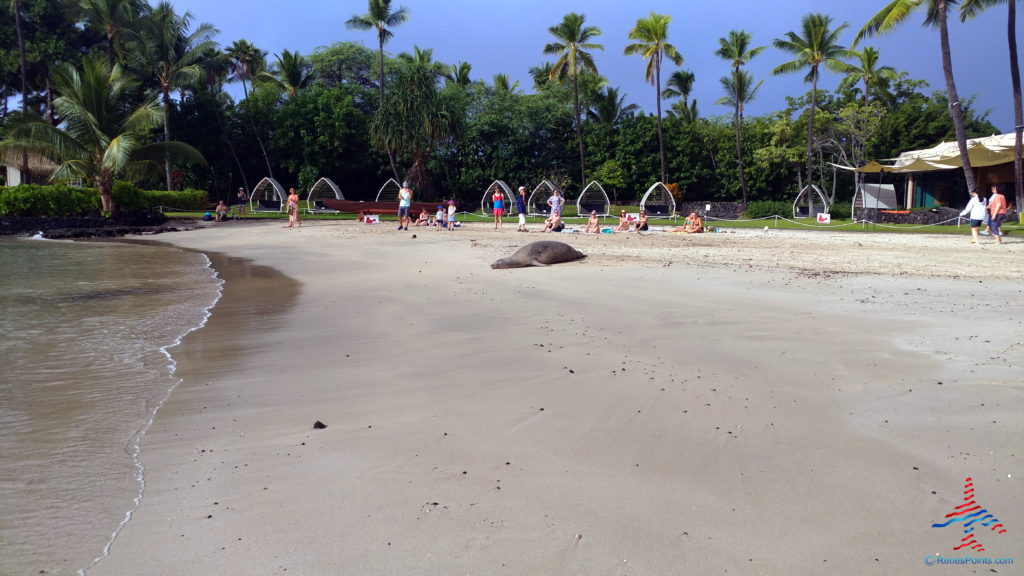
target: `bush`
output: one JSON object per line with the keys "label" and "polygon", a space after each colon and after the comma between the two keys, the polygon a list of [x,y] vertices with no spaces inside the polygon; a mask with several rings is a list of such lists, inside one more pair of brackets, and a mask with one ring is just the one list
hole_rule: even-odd
{"label": "bush", "polygon": [[850,203],[835,203],[830,207],[829,211],[831,219],[850,219],[851,217]]}
{"label": "bush", "polygon": [[775,216],[780,216],[788,218],[792,217],[792,205],[786,202],[776,201],[757,201],[748,204],[744,217],[750,219],[765,218]]}
{"label": "bush", "polygon": [[99,211],[102,207],[99,195],[95,189],[55,185],[44,186],[27,184],[0,189],[0,216],[25,217],[65,217]]}
{"label": "bush", "polygon": [[145,207],[157,209],[156,208],[163,207],[173,211],[178,210],[207,210],[209,202],[206,191],[191,189],[187,189],[182,191],[142,191],[142,195],[144,199]]}
{"label": "bush", "polygon": [[118,210],[131,211],[138,211],[149,207],[142,191],[134,183],[122,181],[116,181],[113,187],[112,196],[114,204]]}

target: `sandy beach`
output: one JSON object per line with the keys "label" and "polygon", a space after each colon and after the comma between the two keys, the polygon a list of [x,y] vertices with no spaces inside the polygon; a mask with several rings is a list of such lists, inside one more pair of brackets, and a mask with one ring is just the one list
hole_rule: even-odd
{"label": "sandy beach", "polygon": [[[450,232],[318,221],[293,231],[274,223],[231,223],[158,237],[161,241],[209,254],[226,285],[208,323],[172,351],[182,379],[140,445],[147,485],[139,508],[90,575],[331,574],[578,574],[582,575],[753,574],[757,575],[983,573],[1020,574],[1024,563],[1024,323],[1020,312],[1024,275],[1024,240],[1010,235],[1003,246],[970,246],[968,236],[759,231],[696,235],[523,234],[478,223]],[[1006,526],[1003,534],[982,526],[974,533],[986,551],[954,550],[964,536],[962,525],[932,528],[963,502],[965,478],[972,477],[977,501]],[[540,238],[568,242],[589,257],[546,268],[492,270],[489,264]],[[927,556],[1014,558],[1008,565],[927,566]]]}

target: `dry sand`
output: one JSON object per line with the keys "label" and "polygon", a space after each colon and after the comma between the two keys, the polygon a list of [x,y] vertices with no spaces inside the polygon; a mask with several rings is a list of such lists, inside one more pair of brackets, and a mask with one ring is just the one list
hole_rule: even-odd
{"label": "dry sand", "polygon": [[[1024,326],[1021,315],[1024,242],[1011,236],[1003,247],[968,245],[968,237],[757,231],[689,236],[663,234],[602,236],[521,234],[477,224],[451,233],[315,221],[296,231],[273,224],[229,224],[160,238],[211,254],[227,285],[209,323],[174,351],[183,380],[142,442],[147,485],[141,506],[91,575],[330,574],[508,574],[512,575],[815,574],[1020,573],[1024,560],[1024,469]],[[977,499],[1008,528],[1004,535],[980,528],[981,557],[1015,557],[1015,566],[924,566],[926,554],[959,557],[960,527],[930,528],[961,502],[965,476],[974,478]],[[490,270],[489,263],[541,238],[567,241],[590,257],[549,268]]]}

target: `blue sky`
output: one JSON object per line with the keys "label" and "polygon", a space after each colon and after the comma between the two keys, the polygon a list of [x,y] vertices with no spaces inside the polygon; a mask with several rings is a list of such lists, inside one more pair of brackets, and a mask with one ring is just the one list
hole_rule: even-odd
{"label": "blue sky", "polygon": [[[808,89],[801,74],[771,76],[771,69],[792,57],[769,46],[788,31],[798,31],[803,14],[819,12],[832,16],[834,24],[850,23],[839,40],[847,47],[867,20],[890,0],[714,0],[710,2],[590,0],[586,2],[558,0],[394,0],[392,5],[408,7],[409,21],[394,29],[395,37],[385,46],[388,53],[411,52],[414,45],[433,50],[434,59],[449,64],[464,60],[472,65],[471,79],[491,82],[494,74],[505,72],[527,92],[533,87],[527,70],[551,58],[542,54],[543,45],[551,40],[548,28],[559,23],[566,12],[584,13],[588,24],[601,28],[604,51],[595,53],[599,72],[644,110],[654,111],[656,91],[645,81],[642,57],[622,55],[629,31],[638,19],[654,12],[671,15],[670,40],[684,56],[683,67],[696,75],[694,91],[702,116],[726,115],[730,109],[713,104],[721,95],[719,78],[728,73],[728,64],[714,55],[719,39],[735,28],[751,32],[755,45],[769,45],[747,68],[757,80],[765,80],[756,100],[747,107],[747,115],[761,115],[785,108],[785,96],[798,96]],[[376,49],[375,33],[347,29],[344,22],[353,15],[367,12],[366,0],[248,0],[244,2],[216,0],[171,0],[178,10],[192,12],[196,22],[209,22],[221,30],[218,40],[223,46],[244,37],[271,54],[287,49],[305,54],[338,41],[354,41]],[[989,118],[1003,133],[1013,130],[1013,116],[1006,29],[1006,6],[999,6],[967,24],[951,19],[951,40],[957,89],[962,97],[975,96],[975,109],[990,112]],[[944,89],[937,31],[922,27],[923,13],[916,14],[892,34],[862,42],[880,49],[881,62],[928,82],[931,89]],[[821,84],[834,89],[841,77],[825,71]]]}

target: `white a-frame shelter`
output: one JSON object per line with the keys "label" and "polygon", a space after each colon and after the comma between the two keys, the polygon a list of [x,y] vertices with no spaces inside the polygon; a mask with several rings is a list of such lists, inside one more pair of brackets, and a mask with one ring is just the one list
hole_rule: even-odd
{"label": "white a-frame shelter", "polygon": [[510,187],[503,181],[499,179],[494,181],[486,188],[481,201],[481,212],[485,215],[493,214],[493,194],[496,187],[500,190],[503,196],[504,210],[506,215],[513,213],[514,203],[511,203],[514,196]]}
{"label": "white a-frame shelter", "polygon": [[598,216],[607,216],[610,209],[610,201],[602,186],[596,181],[591,181],[583,191],[577,201],[577,214],[581,217],[587,216],[591,212],[596,212]]}
{"label": "white a-frame shelter", "polygon": [[344,196],[337,185],[330,178],[322,177],[311,187],[307,200],[307,210],[311,212],[328,210],[323,203],[323,199],[333,199],[344,200]]}
{"label": "white a-frame shelter", "polygon": [[287,193],[277,180],[270,177],[265,177],[256,185],[250,197],[250,208],[255,211],[259,210],[264,211],[280,211],[286,205],[287,197]]}
{"label": "white a-frame shelter", "polygon": [[659,181],[652,185],[646,192],[641,200],[640,207],[644,211],[650,216],[670,217],[675,213],[676,209],[675,201],[670,191],[663,183]]}
{"label": "white a-frame shelter", "polygon": [[378,202],[384,202],[397,201],[398,194],[401,189],[400,184],[392,178],[389,179],[383,184],[378,193],[375,200]]}
{"label": "white a-frame shelter", "polygon": [[548,198],[552,195],[553,191],[558,190],[559,194],[564,197],[563,191],[555,184],[545,179],[534,188],[527,201],[527,210],[529,215],[534,216],[545,216],[549,214],[550,208],[547,203]]}

